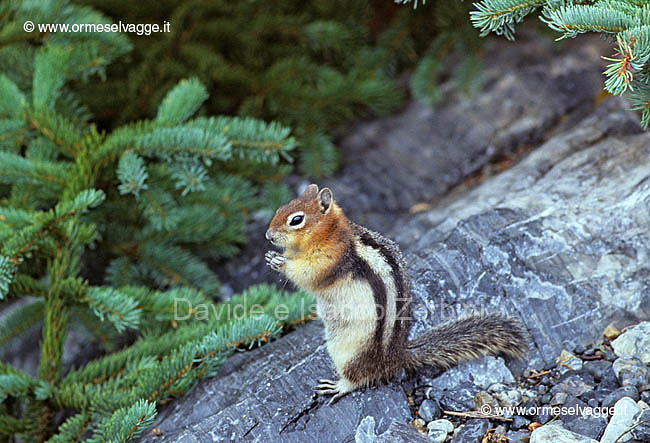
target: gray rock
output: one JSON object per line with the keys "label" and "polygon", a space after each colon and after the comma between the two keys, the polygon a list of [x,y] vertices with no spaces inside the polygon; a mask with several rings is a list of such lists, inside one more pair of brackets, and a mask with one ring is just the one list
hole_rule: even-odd
{"label": "gray rock", "polygon": [[431,441],[425,436],[419,433],[414,427],[407,424],[396,421],[393,421],[385,432],[378,436],[375,442],[378,443],[431,443]]}
{"label": "gray rock", "polygon": [[607,361],[601,360],[594,360],[592,361],[588,361],[584,363],[584,368],[587,372],[593,376],[596,382],[600,382],[604,376],[611,368],[611,363]]}
{"label": "gray rock", "polygon": [[[350,394],[331,406],[313,393],[312,386],[320,376],[333,377],[330,360],[326,353],[322,337],[322,328],[318,322],[312,322],[279,340],[249,352],[238,354],[228,359],[214,378],[205,381],[183,398],[159,412],[155,426],[163,432],[163,437],[155,441],[202,441],[214,438],[239,440],[243,438],[258,440],[269,438],[275,442],[313,441],[315,436],[335,440],[354,439],[362,419],[371,416],[376,425],[376,435],[382,434],[394,420],[403,423],[411,422],[410,413],[404,392],[396,386],[387,385]],[[369,418],[365,425],[369,429]]]}
{"label": "gray rock", "polygon": [[542,403],[541,407],[537,410],[537,414],[535,416],[533,420],[541,424],[546,424],[556,416],[555,411],[550,405],[546,403]]}
{"label": "gray rock", "polygon": [[457,386],[463,384],[472,384],[482,389],[486,389],[491,385],[498,383],[505,383],[514,382],[514,378],[512,374],[505,364],[503,359],[490,356],[486,356],[478,360],[464,362],[446,371],[441,375],[432,380],[427,380],[427,384],[434,390],[452,390]]}
{"label": "gray rock", "polygon": [[413,426],[395,421],[392,422],[386,431],[379,435],[375,434],[375,422],[374,417],[368,416],[363,419],[356,431],[354,439],[355,443],[409,443],[413,442],[420,443],[431,443],[428,439],[417,431]]}
{"label": "gray rock", "polygon": [[597,407],[601,404],[600,403],[597,399],[593,398],[590,398],[587,402],[588,406],[592,407],[593,408]]}
{"label": "gray rock", "polygon": [[590,409],[586,403],[574,397],[570,397],[563,405],[563,409],[559,417],[566,429],[581,435],[589,437],[597,440],[601,435],[607,424],[607,418],[597,410]]}
{"label": "gray rock", "polygon": [[474,385],[469,383],[465,383],[448,390],[444,390],[441,392],[432,388],[427,388],[427,397],[429,398],[436,399],[443,410],[460,411],[471,410],[474,404],[474,398],[478,390],[478,388]]}
{"label": "gray rock", "polygon": [[598,443],[597,441],[585,436],[580,435],[565,429],[561,426],[557,424],[549,424],[536,429],[531,433],[530,443]]}
{"label": "gray rock", "polygon": [[494,398],[498,401],[501,406],[506,407],[510,407],[518,405],[523,400],[521,392],[517,389],[500,383],[498,383],[489,387],[488,392],[490,392]]}
{"label": "gray rock", "polygon": [[582,369],[583,365],[582,360],[566,350],[562,350],[562,351],[558,360],[558,369],[560,374],[568,373],[568,371],[576,371]]}
{"label": "gray rock", "polygon": [[607,391],[613,391],[621,386],[615,373],[613,368],[605,373],[601,381],[598,386],[598,390]]}
{"label": "gray rock", "polygon": [[452,442],[455,443],[474,443],[482,440],[482,438],[490,427],[489,421],[484,419],[470,419],[462,426],[458,430],[454,435]]}
{"label": "gray rock", "polygon": [[626,331],[612,342],[612,346],[617,356],[622,357],[629,357],[638,359],[645,364],[650,363],[650,322],[646,321],[639,324],[633,328]]}
{"label": "gray rock", "polygon": [[614,391],[606,396],[602,401],[602,406],[608,408],[615,405],[619,400],[625,397],[628,397],[635,401],[639,401],[639,394],[637,390],[634,386],[624,386]]}
{"label": "gray rock", "polygon": [[430,441],[437,443],[442,443],[446,441],[447,439],[447,433],[439,429],[433,429],[428,432],[428,437]]}
{"label": "gray rock", "polygon": [[525,417],[519,416],[514,416],[510,426],[512,429],[517,430],[525,428],[531,423],[530,420],[526,419]]}
{"label": "gray rock", "polygon": [[426,399],[421,404],[418,411],[421,418],[427,422],[440,418],[442,412],[436,402],[432,400]]}
{"label": "gray rock", "polygon": [[495,411],[500,406],[498,402],[492,395],[485,391],[481,391],[475,395],[474,400],[474,410],[479,411],[483,411],[486,405],[491,409],[488,410]]}
{"label": "gray rock", "polygon": [[608,423],[606,417],[602,415],[581,415],[565,424],[567,429],[575,433],[597,440],[599,439]]}
{"label": "gray rock", "polygon": [[508,438],[508,443],[529,443],[530,436],[530,432],[526,431],[508,431],[506,434],[507,440]]}
{"label": "gray rock", "polygon": [[449,421],[445,419],[439,419],[432,422],[427,425],[428,433],[428,437],[432,440],[438,442],[444,442],[447,438],[448,434],[452,433],[454,429],[453,424]]}
{"label": "gray rock", "polygon": [[[558,344],[568,338],[590,343],[613,318],[626,318],[643,315],[650,310],[650,281],[643,276],[647,265],[641,254],[631,252],[628,245],[634,243],[640,252],[650,240],[650,231],[641,229],[643,239],[620,227],[629,225],[629,213],[638,214],[637,226],[649,226],[650,183],[644,181],[650,173],[650,168],[637,151],[650,151],[648,135],[630,137],[616,146],[617,156],[622,153],[631,161],[639,161],[635,179],[645,184],[637,189],[630,189],[605,168],[596,167],[603,175],[591,185],[607,182],[607,191],[592,193],[593,187],[577,179],[574,174],[592,174],[592,161],[614,148],[606,141],[577,143],[585,148],[577,152],[571,139],[591,133],[605,121],[601,119],[583,123],[562,137],[549,141],[516,166],[491,179],[450,204],[419,215],[403,233],[404,242],[416,241],[417,256],[410,256],[410,267],[415,278],[416,312],[430,323],[476,309],[477,305],[524,317],[535,342],[532,356],[553,364],[552,356],[559,354]],[[613,205],[632,205],[623,211],[604,213],[600,198],[606,198]],[[591,234],[585,236],[562,231],[567,224]],[[625,254],[614,253],[614,244],[627,249]],[[618,195],[630,195],[625,204],[614,193],[618,186]],[[613,287],[621,288],[618,296],[610,296]],[[539,352],[546,348],[555,349],[557,353]],[[434,304],[431,300],[436,296],[443,299]],[[605,229],[596,234],[594,226]],[[549,169],[539,169],[544,163]]]}
{"label": "gray rock", "polygon": [[636,415],[634,422],[635,428],[631,432],[633,437],[637,440],[641,441],[646,442],[650,441],[650,409],[644,409]]}
{"label": "gray rock", "polygon": [[640,409],[633,399],[626,397],[616,402],[614,414],[608,424],[600,441],[602,443],[626,442],[633,438],[631,433],[625,432],[635,423],[635,417],[640,411]]}
{"label": "gray rock", "polygon": [[613,362],[613,370],[617,378],[622,386],[633,386],[638,388],[646,385],[650,383],[650,370],[636,358],[626,358],[622,357]]}
{"label": "gray rock", "polygon": [[585,382],[578,374],[572,372],[567,374],[567,376],[560,380],[556,385],[551,388],[550,392],[554,394],[562,392],[576,397],[594,389],[595,385],[594,383]]}
{"label": "gray rock", "polygon": [[644,403],[650,404],[650,390],[646,391],[645,391],[640,394],[640,400],[646,402]]}
{"label": "gray rock", "polygon": [[363,418],[360,423],[355,432],[355,443],[374,443],[377,436],[375,432],[375,422],[374,417],[368,416]]}
{"label": "gray rock", "polygon": [[552,398],[550,402],[551,405],[555,406],[559,406],[564,404],[568,397],[568,394],[564,392],[557,392]]}

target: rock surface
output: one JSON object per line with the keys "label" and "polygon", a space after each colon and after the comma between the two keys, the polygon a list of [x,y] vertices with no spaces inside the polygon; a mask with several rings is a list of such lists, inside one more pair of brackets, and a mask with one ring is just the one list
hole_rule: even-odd
{"label": "rock surface", "polygon": [[311,388],[317,377],[334,378],[333,367],[327,356],[322,336],[322,328],[318,322],[313,322],[280,340],[250,352],[242,353],[228,359],[216,377],[202,383],[190,393],[165,409],[158,415],[156,426],[165,433],[162,441],[194,442],[227,439],[237,441],[244,439],[280,442],[313,441],[315,435],[335,441],[353,440],[362,418],[373,417],[375,434],[383,434],[393,421],[406,424],[411,417],[404,392],[395,383],[380,390],[372,390],[347,396],[331,406],[318,400]]}
{"label": "rock surface", "polygon": [[[568,341],[574,354],[600,337],[604,327],[613,322],[619,329],[650,316],[650,134],[640,133],[637,116],[626,111],[627,103],[609,98],[593,110],[593,99],[602,86],[593,45],[563,55],[535,52],[525,44],[510,53],[517,62],[501,60],[488,91],[478,99],[453,101],[434,112],[413,104],[400,116],[362,126],[348,138],[357,148],[349,148],[344,174],[330,183],[341,205],[358,221],[396,238],[405,252],[413,284],[413,336],[438,323],[478,310],[500,311],[521,318],[531,335],[531,352],[526,360],[509,362],[508,374],[520,375],[525,367],[558,371],[556,360]],[[355,393],[330,406],[310,391],[317,377],[333,377],[332,365],[326,355],[319,324],[312,323],[271,344],[229,359],[216,377],[202,382],[194,391],[163,409],[155,421],[164,437],[150,440],[170,442],[228,440],[275,441],[354,441],[357,432],[378,442],[389,431],[399,435],[413,418],[406,395],[409,386],[435,386],[438,374],[421,372],[380,387]],[[437,200],[468,173],[475,171],[497,154],[513,150],[525,143],[543,143],[519,163],[468,191]],[[473,408],[474,395],[481,390],[473,377],[447,393],[433,389],[427,392],[443,407]],[[594,441],[553,425],[538,428],[530,441]],[[602,378],[596,390],[600,396],[582,400],[596,404],[620,386],[610,368],[589,365]],[[585,390],[583,385],[597,384],[587,367],[579,379],[567,384],[563,402]],[[515,393],[497,401],[509,403],[531,402],[524,390],[509,387],[489,394]],[[422,201],[434,204],[431,209],[414,216],[406,213],[411,206]],[[543,440],[544,433],[560,429],[567,440]],[[256,252],[258,273],[262,270],[263,243]],[[611,363],[616,357],[610,350],[599,356]],[[251,274],[243,280],[248,284],[257,277]],[[555,395],[543,389],[548,402]],[[488,366],[489,360],[473,364]]]}
{"label": "rock surface", "polygon": [[641,361],[645,364],[650,364],[650,322],[645,321],[625,332],[612,342],[612,345],[615,353],[620,357],[627,357],[638,356]]}
{"label": "rock surface", "polygon": [[598,443],[596,440],[580,435],[565,429],[558,425],[554,424],[550,424],[541,427],[533,431],[530,439],[530,443]]}
{"label": "rock surface", "polygon": [[633,435],[627,431],[635,423],[635,417],[641,410],[639,406],[632,399],[625,397],[618,401],[615,406],[614,414],[606,428],[600,441],[603,443],[625,442],[633,439]]}

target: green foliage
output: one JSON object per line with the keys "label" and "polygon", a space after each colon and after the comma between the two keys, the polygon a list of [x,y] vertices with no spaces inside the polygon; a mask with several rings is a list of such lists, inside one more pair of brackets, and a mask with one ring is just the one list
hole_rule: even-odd
{"label": "green foliage", "polygon": [[[199,258],[206,253],[216,257],[230,257],[244,240],[244,226],[254,212],[270,211],[288,191],[277,183],[286,172],[296,143],[288,128],[277,122],[266,123],[249,117],[197,116],[208,99],[207,87],[195,77],[173,85],[149,118],[119,126],[108,132],[98,129],[77,89],[96,86],[96,77],[106,75],[107,64],[131,48],[122,33],[25,33],[21,26],[27,19],[37,23],[109,23],[107,18],[93,10],[63,1],[28,1],[0,5],[0,133],[0,300],[6,303],[0,317],[0,347],[29,330],[40,328],[42,335],[37,378],[0,362],[0,438],[27,441],[135,441],[153,423],[158,402],[190,391],[201,378],[212,376],[229,354],[263,343],[313,317],[313,301],[303,293],[289,294],[263,284],[218,305],[219,284],[213,271]],[[73,327],[100,343],[106,354],[65,374],[62,362],[66,333]],[[71,416],[56,429],[56,413],[65,409]],[[334,31],[326,26],[311,30],[316,34]]]}
{"label": "green foliage", "polygon": [[642,111],[641,124],[646,129],[650,124],[650,81],[648,61],[650,57],[650,5],[647,1],[617,0],[596,0],[587,2],[548,0],[523,1],[519,0],[484,0],[474,4],[477,10],[470,13],[474,26],[480,28],[483,36],[491,32],[513,39],[516,24],[522,21],[525,16],[542,7],[540,19],[553,30],[562,34],[558,39],[573,38],[582,33],[593,32],[603,33],[617,43],[614,57],[602,57],[611,62],[605,72],[605,90],[614,95],[629,93],[629,98],[633,105],[632,109]]}
{"label": "green foliage", "polygon": [[144,430],[150,427],[156,415],[155,403],[144,400],[138,400],[135,404],[117,409],[111,416],[103,419],[98,425],[91,438],[86,441],[96,443],[112,441],[130,441],[134,440],[142,434]]}
{"label": "green foliage", "polygon": [[[193,0],[181,3],[148,0],[135,4],[127,0],[82,0],[116,19],[133,23],[170,23],[170,31],[132,39],[135,47],[132,58],[113,65],[107,82],[96,88],[80,88],[93,109],[109,124],[151,115],[170,88],[183,78],[197,76],[209,90],[218,93],[205,102],[205,109],[212,113],[235,114],[276,121],[293,128],[299,147],[299,172],[312,176],[329,175],[335,170],[339,157],[334,140],[344,124],[368,115],[382,115],[396,108],[402,101],[403,94],[398,86],[399,75],[406,69],[411,69],[423,55],[429,65],[435,60],[442,67],[447,67],[443,60],[464,58],[477,52],[479,40],[467,22],[466,17],[470,4],[461,2],[428,2],[415,11],[395,5],[389,0],[378,2],[366,0],[329,0],[268,2],[260,0],[242,2]],[[438,71],[419,69],[412,91],[419,100],[430,102],[430,93],[449,72],[442,68]],[[204,92],[188,84],[185,88],[188,109]],[[432,48],[431,42],[434,37],[440,37],[444,44]]]}

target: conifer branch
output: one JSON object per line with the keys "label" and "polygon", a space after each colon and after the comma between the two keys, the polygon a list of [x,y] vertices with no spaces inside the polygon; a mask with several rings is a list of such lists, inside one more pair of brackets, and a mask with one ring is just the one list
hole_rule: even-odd
{"label": "conifer branch", "polygon": [[37,300],[31,303],[27,303],[8,310],[0,318],[0,347],[12,339],[41,322],[43,316],[45,305],[44,300]]}
{"label": "conifer branch", "polygon": [[20,111],[26,103],[25,97],[16,84],[12,81],[4,74],[0,74],[0,115],[4,115],[12,117],[20,117]]}
{"label": "conifer branch", "polygon": [[59,426],[58,433],[51,437],[46,443],[63,443],[76,442],[81,440],[81,438],[91,424],[92,422],[90,413],[84,412],[75,414]]}
{"label": "conifer branch", "polygon": [[89,305],[96,316],[101,320],[109,321],[118,332],[122,332],[126,328],[136,329],[140,322],[141,311],[136,301],[126,294],[112,288],[96,287],[91,287],[86,290],[80,299]]}
{"label": "conifer branch", "polygon": [[206,88],[197,78],[192,78],[179,82],[166,96],[159,107],[155,122],[165,125],[173,125],[182,123],[192,116],[198,109],[203,102],[207,99],[208,95]]}
{"label": "conifer branch", "polygon": [[150,402],[143,400],[139,400],[134,404],[127,407],[123,407],[118,409],[98,424],[93,435],[88,441],[95,443],[102,443],[107,441],[126,442],[132,441],[141,435],[147,428],[151,426],[156,415],[155,403]]}
{"label": "conifer branch", "polygon": [[[483,35],[492,32],[505,34],[509,38],[513,37],[515,23],[520,22],[524,16],[539,6],[543,6],[541,18],[552,30],[562,33],[558,39],[572,38],[582,33],[595,32],[614,36],[617,44],[617,51],[613,57],[602,57],[611,62],[605,71],[605,89],[616,96],[629,92],[633,109],[642,111],[641,124],[646,129],[650,123],[650,110],[647,104],[650,100],[650,79],[648,65],[650,58],[650,3],[645,1],[607,0],[597,0],[592,3],[585,4],[578,2],[558,2],[554,0],[542,0],[535,3],[535,7],[512,9],[519,0],[483,0],[475,5],[477,11],[470,12],[474,26],[480,28]],[[500,12],[495,16],[495,10]]]}
{"label": "conifer branch", "polygon": [[16,418],[9,415],[0,413],[0,435],[8,437],[16,436],[27,433],[33,429],[33,423],[29,420],[25,418]]}

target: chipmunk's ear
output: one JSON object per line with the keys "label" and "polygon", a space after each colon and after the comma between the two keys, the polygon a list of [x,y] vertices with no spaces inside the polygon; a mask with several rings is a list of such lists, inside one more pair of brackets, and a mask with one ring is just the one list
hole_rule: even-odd
{"label": "chipmunk's ear", "polygon": [[322,213],[326,215],[331,207],[333,200],[333,196],[332,191],[328,188],[323,188],[318,194],[319,205]]}
{"label": "chipmunk's ear", "polygon": [[318,186],[315,184],[310,184],[305,190],[303,193],[304,198],[305,197],[310,197],[315,198],[318,194],[318,190],[319,192]]}

